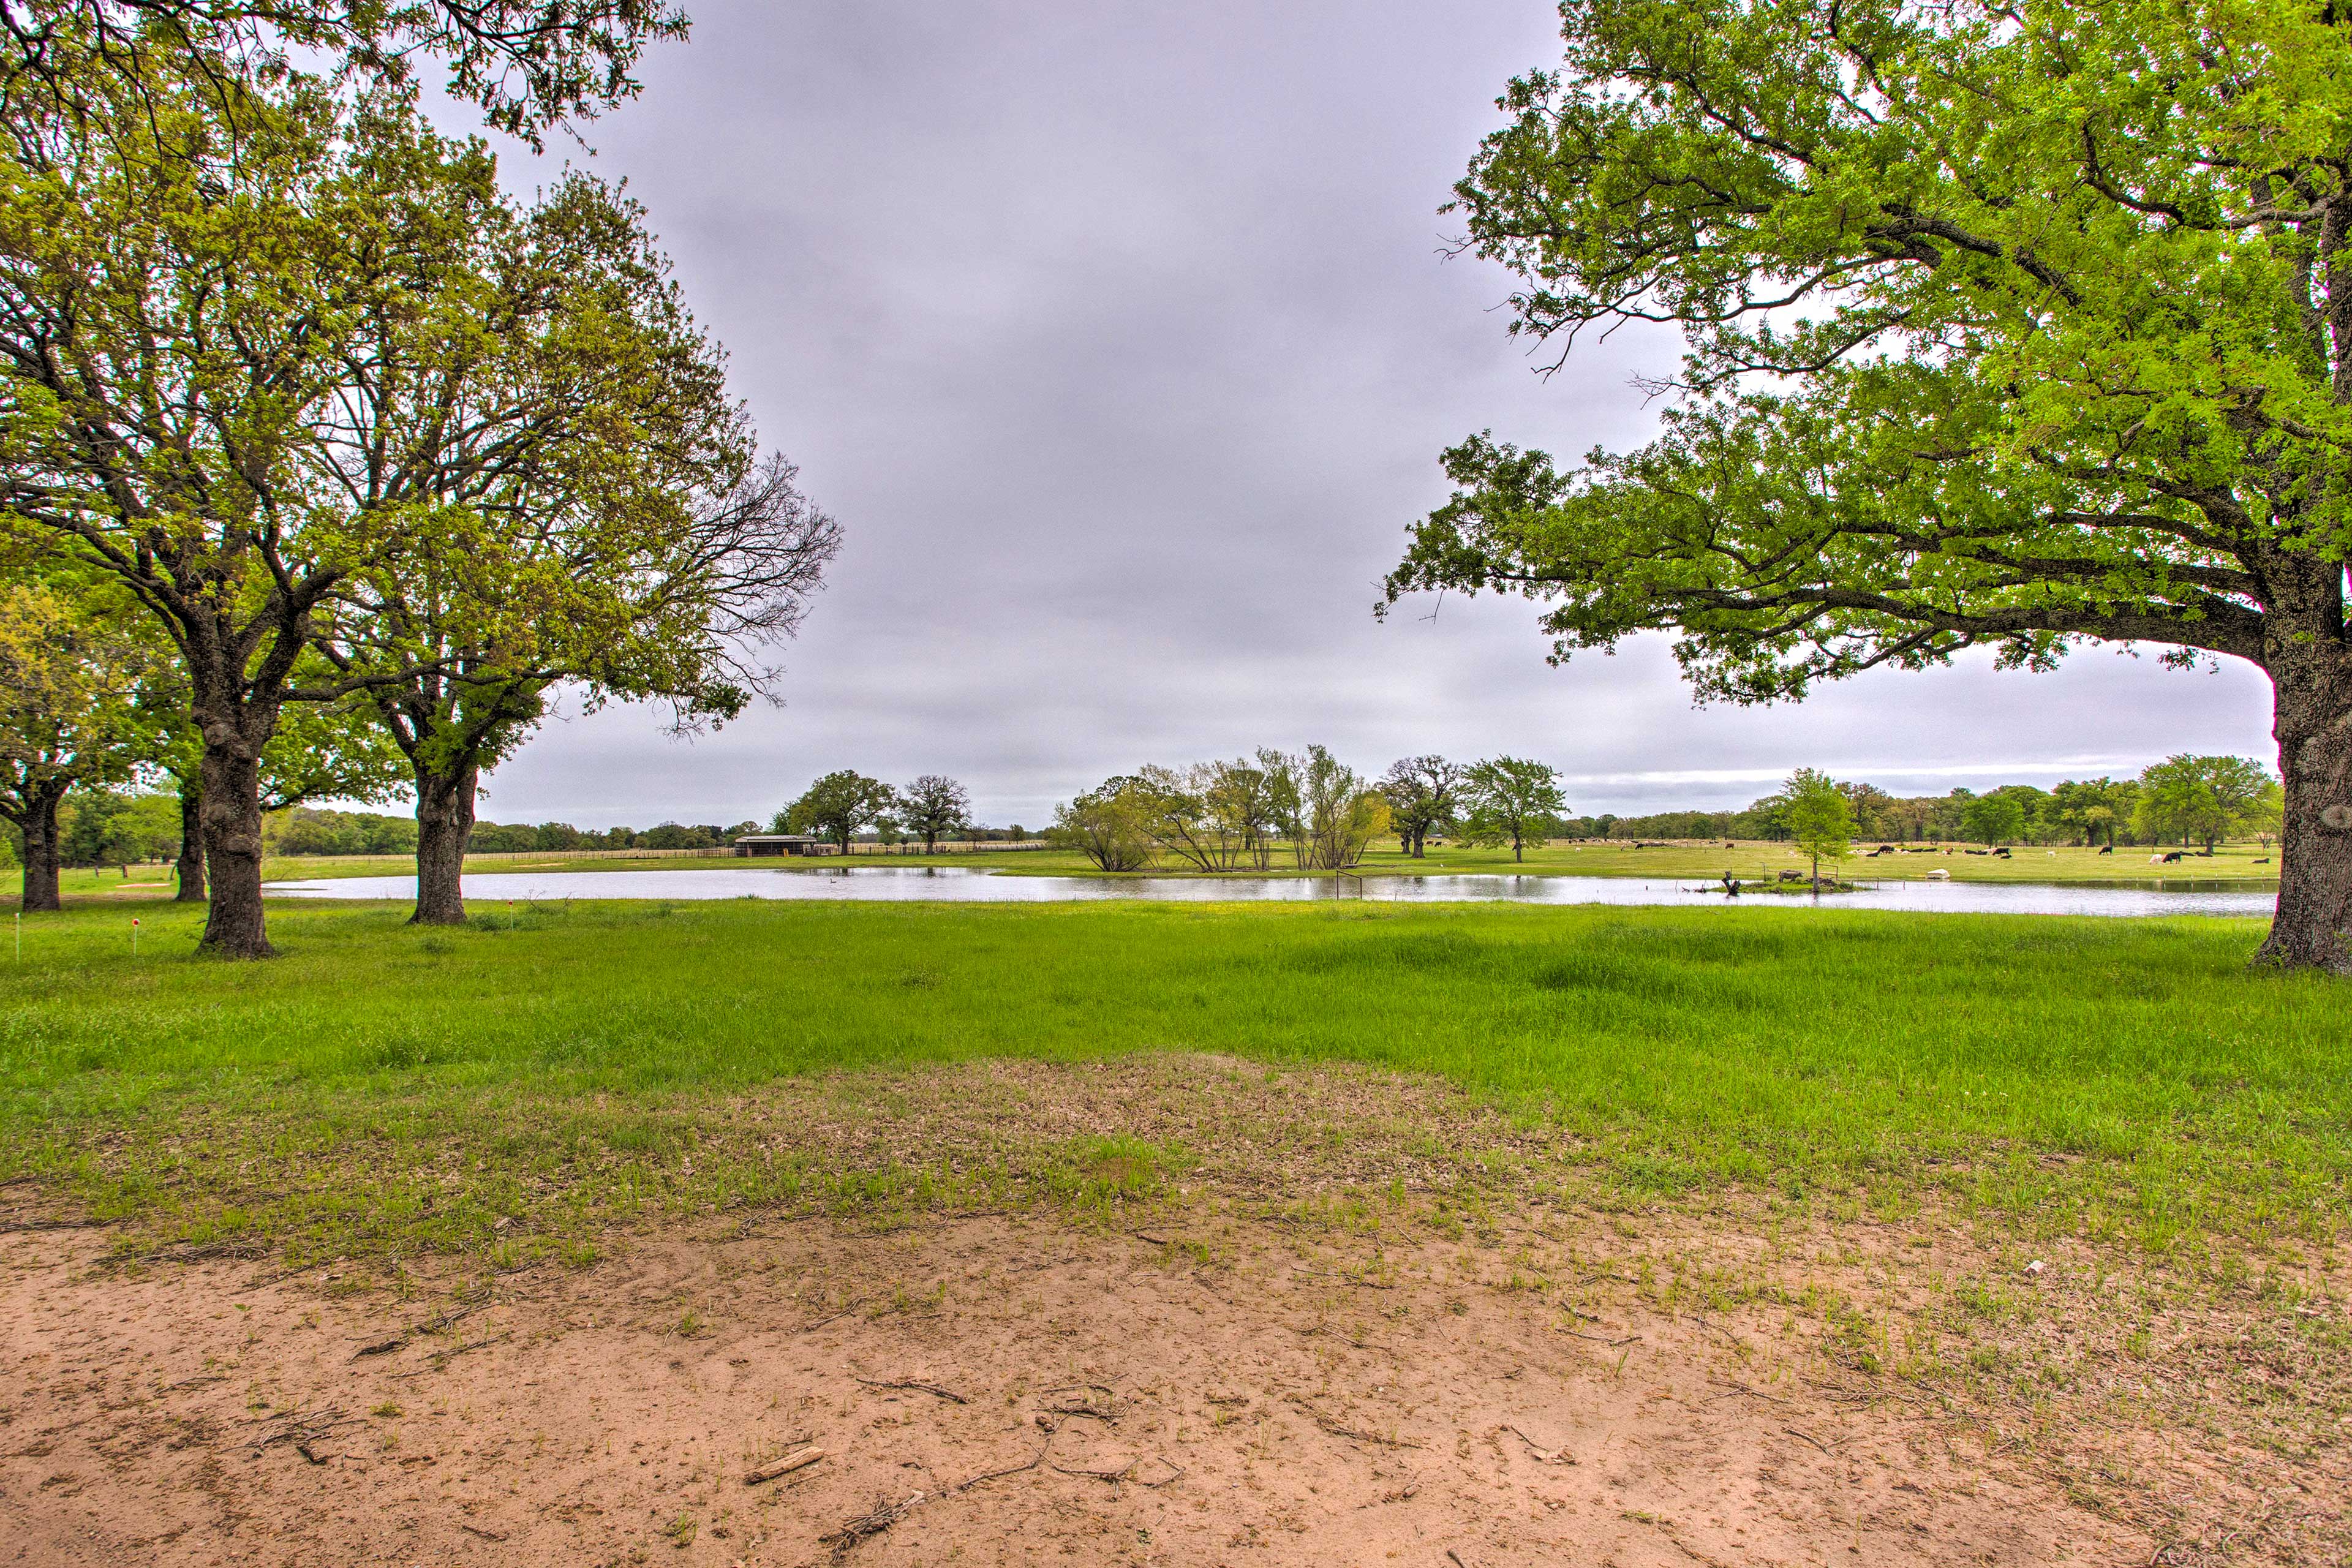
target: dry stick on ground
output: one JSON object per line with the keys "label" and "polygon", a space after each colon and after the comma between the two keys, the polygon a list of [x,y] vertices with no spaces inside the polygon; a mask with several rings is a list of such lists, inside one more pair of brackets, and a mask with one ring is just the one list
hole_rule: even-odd
{"label": "dry stick on ground", "polygon": [[460,1523],[459,1528],[465,1532],[493,1542],[502,1542],[509,1539],[506,1533],[488,1530],[472,1525]]}
{"label": "dry stick on ground", "polygon": [[1044,1463],[1051,1446],[1049,1437],[1030,1460],[1023,1464],[978,1474],[956,1484],[949,1490],[959,1494],[983,1482],[1034,1469]]}
{"label": "dry stick on ground", "polygon": [[1116,1425],[1119,1413],[1119,1403],[1114,1391],[1104,1385],[1071,1385],[1045,1391],[1049,1402],[1039,1415],[1039,1423],[1050,1432],[1059,1425],[1058,1420],[1047,1422],[1046,1415],[1061,1418],[1082,1417],[1096,1419],[1107,1425]]}
{"label": "dry stick on ground", "polygon": [[1318,1428],[1329,1435],[1390,1447],[1417,1449],[1424,1448],[1425,1445],[1412,1440],[1391,1437],[1343,1426],[1325,1416],[1305,1400],[1294,1397],[1289,1401],[1308,1416]]}
{"label": "dry stick on ground", "polygon": [[747,1474],[743,1481],[746,1486],[756,1486],[795,1472],[827,1458],[825,1449],[809,1448],[792,1455],[773,1464],[757,1468]]}
{"label": "dry stick on ground", "polygon": [[310,1451],[309,1445],[339,1427],[358,1424],[359,1418],[346,1415],[337,1408],[304,1414],[291,1411],[263,1418],[262,1425],[284,1420],[292,1424],[254,1443],[252,1453],[257,1458],[269,1447],[281,1444],[291,1444],[313,1465],[327,1462]]}
{"label": "dry stick on ground", "polygon": [[795,1331],[807,1332],[844,1317],[867,1304],[875,1298],[869,1297],[861,1297],[847,1303],[827,1315],[802,1323]]}
{"label": "dry stick on ground", "polygon": [[969,1403],[965,1397],[940,1385],[917,1380],[898,1380],[878,1381],[858,1377],[854,1380],[866,1387],[883,1390],[915,1391],[929,1393],[942,1400],[962,1406]]}
{"label": "dry stick on ground", "polygon": [[1826,1456],[1834,1458],[1835,1454],[1832,1447],[1811,1435],[1792,1426],[1787,1426],[1782,1429],[1787,1434],[1800,1438],[1813,1446]]}
{"label": "dry stick on ground", "polygon": [[427,1366],[394,1374],[397,1378],[411,1379],[442,1370],[449,1361],[458,1356],[493,1345],[509,1342],[513,1338],[510,1331],[484,1340],[465,1343],[446,1352],[435,1352]]}
{"label": "dry stick on ground", "polygon": [[1641,1341],[1641,1335],[1632,1335],[1614,1339],[1601,1335],[1586,1333],[1573,1330],[1562,1330],[1561,1332],[1588,1342],[1601,1343],[1610,1348],[1620,1348]]}
{"label": "dry stick on ground", "polygon": [[1159,1480],[1148,1481],[1137,1479],[1133,1473],[1146,1458],[1139,1458],[1114,1470],[1067,1468],[1057,1465],[1050,1466],[1056,1473],[1102,1480],[1116,1486],[1129,1481],[1150,1489],[1156,1489],[1170,1484],[1185,1475],[1185,1470],[1162,1456],[1148,1456],[1167,1466],[1171,1473]]}
{"label": "dry stick on ground", "polygon": [[927,1500],[927,1494],[918,1490],[903,1501],[894,1504],[883,1500],[869,1513],[849,1521],[838,1530],[820,1538],[820,1542],[831,1546],[833,1561],[843,1562],[858,1543],[888,1530]]}
{"label": "dry stick on ground", "polygon": [[1739,1382],[1730,1380],[1725,1386],[1723,1392],[1709,1396],[1710,1401],[1737,1394],[1748,1396],[1772,1403],[1786,1405],[1789,1401],[1780,1396],[1769,1394]]}
{"label": "dry stick on ground", "polygon": [[481,1310],[488,1302],[479,1301],[459,1308],[449,1309],[435,1320],[406,1326],[391,1337],[365,1345],[355,1351],[353,1359],[390,1353],[402,1348],[412,1339],[445,1329]]}
{"label": "dry stick on ground", "polygon": [[1563,1448],[1548,1448],[1538,1444],[1521,1429],[1507,1422],[1502,1428],[1521,1438],[1539,1463],[1573,1465],[1577,1461]]}

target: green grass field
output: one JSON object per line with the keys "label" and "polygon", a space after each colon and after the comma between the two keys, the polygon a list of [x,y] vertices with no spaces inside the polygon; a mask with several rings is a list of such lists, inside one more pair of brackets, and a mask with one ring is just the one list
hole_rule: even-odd
{"label": "green grass field", "polygon": [[468,929],[412,931],[396,905],[275,907],[278,962],[233,965],[192,958],[200,910],[89,906],[25,921],[25,955],[0,977],[0,1177],[170,1240],[239,1238],[310,1256],[385,1248],[492,1247],[497,1215],[552,1244],[650,1208],[827,1201],[1006,1201],[1000,1172],[849,1171],[788,1158],[745,1132],[743,1108],[780,1079],[997,1056],[1063,1060],[1165,1049],[1227,1053],[1273,1065],[1343,1062],[1439,1076],[1559,1136],[1572,1151],[1549,1177],[1597,1193],[1672,1200],[1734,1188],[1796,1204],[1832,1193],[1898,1209],[1930,1194],[1983,1213],[2154,1247],[2283,1233],[2332,1242],[2352,1192],[2352,1048],[2340,983],[2250,971],[2259,922],[1908,915],[1809,909],[1673,910],[1490,906],[971,905],[585,902],[484,911]]}
{"label": "green grass field", "polygon": [[[1843,872],[1851,880],[1917,879],[1942,868],[1956,881],[2206,883],[2256,887],[2276,880],[2275,850],[2245,842],[2223,846],[2210,858],[2196,855],[2168,867],[2148,864],[2154,849],[2126,847],[2105,856],[2088,848],[2018,847],[2009,859],[1971,853],[1969,846],[1914,847],[1912,852],[1849,860]],[[1790,845],[1749,840],[1727,849],[1721,843],[1667,845],[1641,850],[1621,844],[1554,844],[1528,849],[1524,862],[1515,862],[1508,850],[1440,845],[1417,862],[1393,849],[1374,850],[1360,868],[1369,876],[1459,873],[1536,873],[1712,880],[1727,870],[1745,879],[1769,879],[1781,869],[1807,869],[1809,862]],[[1013,875],[1100,875],[1080,855],[1064,850],[982,851],[904,856],[859,853],[850,864],[960,866]],[[591,858],[554,853],[475,858],[468,863],[474,872],[674,870],[751,864],[734,858]],[[169,868],[142,867],[69,870],[61,884],[68,898],[114,901],[169,899]],[[264,871],[272,881],[413,874],[413,861],[406,857],[272,858]],[[15,875],[0,876],[0,902],[15,900]],[[1181,867],[1162,866],[1147,875],[1186,876]],[[811,868],[843,864],[827,858],[792,864]],[[1278,862],[1271,875],[1299,875]],[[757,864],[772,869],[782,862],[763,859]]]}

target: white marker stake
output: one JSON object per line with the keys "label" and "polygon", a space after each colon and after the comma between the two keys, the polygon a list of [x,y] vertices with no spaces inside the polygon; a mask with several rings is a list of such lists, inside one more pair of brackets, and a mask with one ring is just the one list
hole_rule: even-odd
{"label": "white marker stake", "polygon": [[131,923],[131,940],[132,954],[134,961],[137,955],[140,921],[135,918]]}

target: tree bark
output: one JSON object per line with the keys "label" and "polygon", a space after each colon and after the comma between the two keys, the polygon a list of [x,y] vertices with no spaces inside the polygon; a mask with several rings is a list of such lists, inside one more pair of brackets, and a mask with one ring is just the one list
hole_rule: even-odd
{"label": "tree bark", "polygon": [[2352,974],[2352,659],[2336,653],[2286,650],[2270,663],[2275,693],[2274,721],[2284,799],[2279,843],[2280,883],[2272,930],[2257,959],[2284,968],[2313,968]]}
{"label": "tree bark", "polygon": [[260,740],[248,742],[245,730],[262,718],[249,711],[239,715],[245,721],[209,719],[204,722],[205,747],[200,775],[201,813],[209,904],[206,926],[198,951],[224,957],[258,959],[275,955],[267,936],[262,891],[262,815],[259,803],[260,752],[272,723],[264,723]]}
{"label": "tree bark", "polygon": [[470,760],[453,769],[440,773],[420,764],[416,772],[418,839],[417,857],[417,900],[410,923],[425,925],[461,925],[467,919],[462,892],[463,862],[474,822],[479,766]]}
{"label": "tree bark", "polygon": [[173,900],[181,902],[203,902],[206,898],[202,815],[203,793],[200,775],[182,780],[179,790],[183,834],[177,859],[177,889]]}
{"label": "tree bark", "polygon": [[31,808],[21,825],[24,842],[24,864],[20,910],[24,912],[57,911],[62,909],[60,893],[61,835],[58,819],[59,806],[68,786],[61,782],[36,792],[29,804]]}

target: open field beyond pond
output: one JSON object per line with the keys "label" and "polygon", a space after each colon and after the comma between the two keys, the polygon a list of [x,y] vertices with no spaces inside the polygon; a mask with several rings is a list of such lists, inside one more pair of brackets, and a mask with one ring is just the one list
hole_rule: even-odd
{"label": "open field beyond pond", "polygon": [[96,904],[28,922],[24,958],[0,982],[1,1518],[37,1562],[856,1562],[1514,1563],[2344,1561],[2352,1354],[2343,1247],[2352,1173],[2352,1044],[2337,984],[2249,971],[2258,923],[1943,917],[1806,909],[655,904],[484,909],[466,929],[415,931],[389,906],[278,907],[269,964],[194,961],[200,910],[124,910]]}

